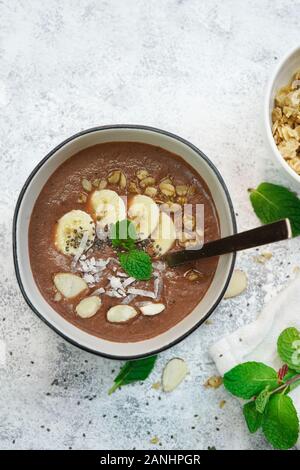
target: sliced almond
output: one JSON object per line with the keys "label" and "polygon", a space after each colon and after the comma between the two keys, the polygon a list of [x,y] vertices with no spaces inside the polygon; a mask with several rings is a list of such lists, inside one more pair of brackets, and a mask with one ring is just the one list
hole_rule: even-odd
{"label": "sliced almond", "polygon": [[79,203],[83,203],[87,202],[87,195],[82,193],[81,193],[78,198],[77,201]]}
{"label": "sliced almond", "polygon": [[136,172],[137,179],[142,180],[146,178],[149,174],[149,172],[148,171],[144,169],[141,169]]}
{"label": "sliced almond", "polygon": [[177,185],[175,189],[176,189],[176,192],[178,196],[186,196],[186,195],[188,191],[188,186],[186,185]]}
{"label": "sliced almond", "polygon": [[121,189],[125,189],[127,184],[127,180],[125,175],[122,171],[120,177],[119,185]]}
{"label": "sliced almond", "polygon": [[165,367],[163,371],[162,380],[162,387],[165,392],[170,392],[174,390],[184,379],[188,373],[188,369],[186,364],[184,360],[179,358],[174,358],[169,361]]}
{"label": "sliced almond", "polygon": [[172,184],[164,182],[163,182],[159,184],[160,191],[165,195],[169,197],[173,196],[175,193],[175,188]]}
{"label": "sliced almond", "polygon": [[99,190],[104,189],[107,187],[107,181],[106,179],[102,179],[99,183]]}
{"label": "sliced almond", "polygon": [[187,193],[188,198],[189,197],[192,196],[196,193],[196,189],[195,186],[191,186],[193,185],[189,186]]}
{"label": "sliced almond", "polygon": [[121,175],[121,171],[117,170],[110,172],[107,178],[108,182],[112,184],[118,184],[120,180]]}
{"label": "sliced almond", "polygon": [[224,296],[224,299],[235,297],[241,294],[247,287],[247,277],[245,273],[243,271],[239,270],[234,270],[233,274],[228,287]]}
{"label": "sliced almond", "polygon": [[129,192],[135,194],[139,194],[140,190],[138,188],[137,184],[135,182],[131,181],[132,182],[129,182],[128,188]]}
{"label": "sliced almond", "polygon": [[92,183],[88,180],[85,178],[81,181],[82,186],[85,191],[90,192],[92,189]]}
{"label": "sliced almond", "polygon": [[188,280],[193,282],[194,281],[198,280],[203,277],[203,274],[200,272],[194,269],[190,269],[184,273],[184,278],[185,276]]}
{"label": "sliced almond", "polygon": [[143,188],[145,188],[149,186],[153,186],[155,183],[155,179],[153,177],[149,176],[140,181],[140,186]]}
{"label": "sliced almond", "polygon": [[194,216],[190,214],[184,214],[183,219],[183,225],[185,230],[193,231],[194,230],[196,221]]}
{"label": "sliced almond", "polygon": [[168,202],[164,202],[161,206],[161,210],[167,212],[176,213],[182,210],[180,204],[175,203],[171,201],[166,201]]}
{"label": "sliced almond", "polygon": [[60,292],[56,292],[55,296],[54,297],[54,301],[57,302],[61,301],[62,300],[62,296]]}
{"label": "sliced almond", "polygon": [[97,296],[92,296],[82,299],[76,307],[76,314],[82,318],[89,318],[95,315],[101,306],[102,303],[100,298]]}
{"label": "sliced almond", "polygon": [[171,178],[170,177],[167,177],[163,178],[160,182],[162,183],[173,184],[173,182]]}
{"label": "sliced almond", "polygon": [[177,198],[177,202],[181,205],[183,205],[187,203],[187,197],[185,196],[178,196]]}
{"label": "sliced almond", "polygon": [[107,313],[107,319],[109,322],[118,323],[122,323],[127,321],[133,318],[138,314],[136,310],[132,307],[131,306],[122,304],[123,305],[117,305],[113,307],[110,308]]}
{"label": "sliced almond", "polygon": [[99,186],[100,181],[99,178],[97,178],[92,181],[92,186],[96,188],[100,187]]}
{"label": "sliced almond", "polygon": [[157,188],[150,186],[148,188],[147,186],[144,192],[144,194],[150,197],[154,198],[156,196],[157,192]]}
{"label": "sliced almond", "polygon": [[218,388],[222,385],[223,381],[222,377],[220,376],[212,376],[205,382],[204,386],[207,388],[214,388],[214,389]]}
{"label": "sliced almond", "polygon": [[161,303],[145,302],[139,308],[143,315],[147,316],[151,316],[156,315],[160,313],[164,310],[165,310],[165,305]]}
{"label": "sliced almond", "polygon": [[68,273],[58,273],[53,277],[54,284],[57,290],[66,298],[73,298],[77,296],[88,288],[87,283],[79,276],[74,274]]}

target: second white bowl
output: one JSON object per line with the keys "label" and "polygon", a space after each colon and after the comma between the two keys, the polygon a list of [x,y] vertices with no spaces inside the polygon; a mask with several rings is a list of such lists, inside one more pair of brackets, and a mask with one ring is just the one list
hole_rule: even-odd
{"label": "second white bowl", "polygon": [[291,180],[296,181],[300,186],[300,177],[288,164],[284,159],[278,149],[272,134],[272,112],[274,105],[274,101],[276,93],[280,88],[288,84],[291,80],[296,71],[300,69],[300,46],[291,51],[281,60],[269,82],[267,90],[265,105],[265,114],[264,118],[266,130],[267,138],[270,144],[274,157]]}

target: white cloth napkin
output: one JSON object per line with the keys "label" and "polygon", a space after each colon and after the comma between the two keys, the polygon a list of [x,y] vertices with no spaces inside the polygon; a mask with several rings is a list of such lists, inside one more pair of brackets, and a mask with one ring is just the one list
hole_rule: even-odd
{"label": "white cloth napkin", "polygon": [[[282,364],[277,353],[277,341],[278,337],[283,330],[288,327],[295,327],[300,330],[300,275],[299,275],[263,308],[256,321],[250,324],[240,328],[233,333],[221,339],[210,348],[210,353],[221,376],[233,367],[242,362],[251,361],[256,361],[263,362],[273,367],[278,370]],[[294,402],[300,419],[300,387],[292,391],[290,395]],[[300,438],[296,446],[300,449]]]}

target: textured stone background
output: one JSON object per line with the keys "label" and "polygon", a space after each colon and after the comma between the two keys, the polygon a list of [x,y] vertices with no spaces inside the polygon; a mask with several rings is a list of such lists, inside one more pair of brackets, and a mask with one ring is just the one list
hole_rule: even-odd
{"label": "textured stone background", "polygon": [[[142,123],[163,128],[179,134],[200,147],[220,169],[231,192],[240,229],[247,229],[258,223],[248,202],[247,189],[265,180],[286,183],[285,178],[273,163],[271,152],[265,143],[262,114],[265,85],[279,58],[299,42],[300,1],[277,0],[225,1],[173,0],[82,1],[76,0],[5,0],[0,2],[0,333],[7,347],[6,366],[0,370],[1,395],[0,402],[0,448],[112,449],[123,448],[206,449],[209,445],[221,449],[269,448],[261,435],[249,436],[239,406],[223,389],[205,390],[203,382],[216,371],[207,351],[209,346],[222,335],[254,319],[266,300],[292,277],[294,265],[300,264],[299,239],[271,247],[274,256],[265,266],[253,262],[254,251],[240,255],[236,264],[248,273],[249,287],[245,294],[230,301],[223,301],[212,316],[210,325],[205,325],[176,347],[160,355],[155,371],[145,383],[126,387],[108,398],[107,391],[120,364],[85,353],[65,342],[38,319],[25,304],[15,281],[11,252],[11,225],[15,201],[27,175],[45,154],[62,140],[79,130],[99,124],[120,123]],[[191,376],[169,396],[152,389],[151,384],[159,379],[164,363],[176,355],[188,361]],[[154,445],[149,441],[156,435],[160,443]],[[226,399],[226,406],[220,410],[218,402]]]}

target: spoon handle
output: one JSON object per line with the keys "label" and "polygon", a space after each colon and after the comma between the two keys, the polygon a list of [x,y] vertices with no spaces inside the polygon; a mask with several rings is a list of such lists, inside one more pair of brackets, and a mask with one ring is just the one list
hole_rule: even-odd
{"label": "spoon handle", "polygon": [[211,257],[252,248],[286,239],[291,238],[292,234],[289,219],[281,219],[283,220],[268,224],[243,232],[239,233],[204,244],[202,248],[197,250],[185,250],[167,254],[165,258],[169,266],[173,267],[183,263],[203,258]]}

